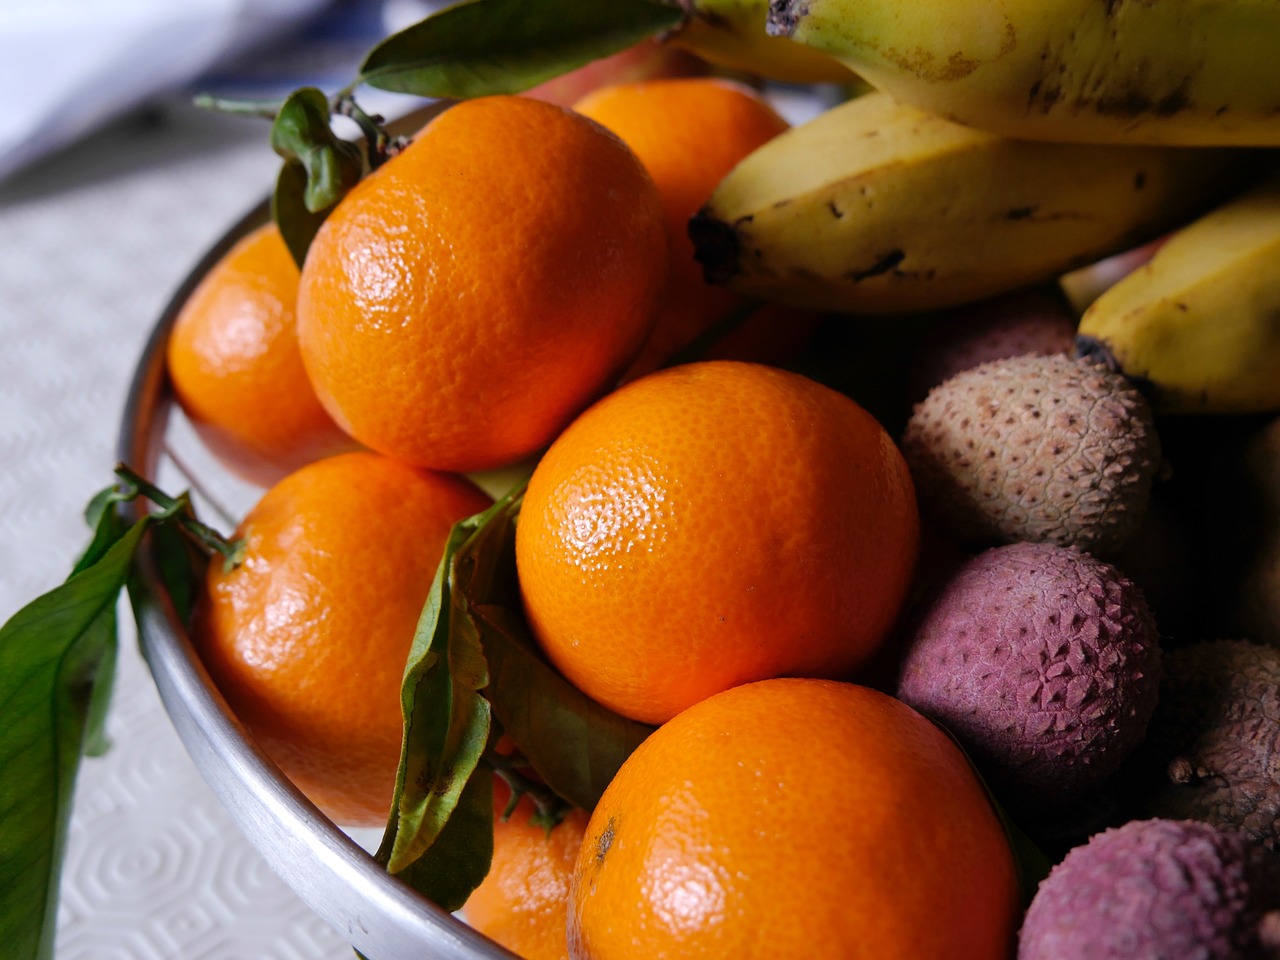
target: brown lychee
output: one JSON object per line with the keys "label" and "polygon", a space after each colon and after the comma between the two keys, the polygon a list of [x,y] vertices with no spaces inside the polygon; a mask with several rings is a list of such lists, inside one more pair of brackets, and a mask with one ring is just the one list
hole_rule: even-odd
{"label": "brown lychee", "polygon": [[941,530],[971,548],[1019,541],[1050,542],[1106,556],[1117,550],[1137,527],[1144,514],[1161,460],[1159,442],[1146,400],[1123,376],[1099,366],[1059,355],[1014,357],[990,362],[960,373],[934,389],[915,409],[905,432],[902,448],[915,481],[921,508]]}
{"label": "brown lychee", "polygon": [[1132,791],[1144,816],[1187,818],[1240,827],[1257,842],[1280,852],[1280,649],[1237,640],[1216,640],[1195,643],[1167,652],[1159,704],[1145,740],[1130,765]]}

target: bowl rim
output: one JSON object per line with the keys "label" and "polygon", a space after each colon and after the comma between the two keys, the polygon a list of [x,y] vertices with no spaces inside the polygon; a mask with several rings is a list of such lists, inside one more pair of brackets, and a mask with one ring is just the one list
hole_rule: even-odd
{"label": "bowl rim", "polygon": [[[160,579],[150,552],[142,549],[138,555],[136,589],[131,594],[141,650],[171,722],[200,773],[248,840],[309,908],[347,938],[351,945],[371,960],[422,960],[428,958],[518,959],[517,955],[496,944],[391,875],[364,849],[326,817],[289,782],[236,719],[205,670]],[[117,457],[147,478],[153,478],[162,456],[167,422],[176,401],[166,371],[167,341],[176,316],[204,275],[244,236],[270,218],[270,199],[257,203],[209,248],[174,292],[152,330],[134,372],[121,419],[116,449]],[[141,517],[147,506],[136,500],[123,508],[130,522]]]}

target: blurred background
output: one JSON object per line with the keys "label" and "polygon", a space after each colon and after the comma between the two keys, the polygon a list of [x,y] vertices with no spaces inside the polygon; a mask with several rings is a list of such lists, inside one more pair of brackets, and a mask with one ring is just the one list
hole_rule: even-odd
{"label": "blurred background", "polygon": [[[237,218],[267,195],[278,169],[265,121],[215,114],[190,105],[198,91],[234,98],[275,99],[304,84],[335,90],[350,81],[362,57],[379,38],[425,15],[432,5],[411,0],[6,0],[0,4],[0,84],[11,94],[0,116],[0,467],[0,617],[4,618],[63,579],[88,539],[81,512],[92,494],[112,482],[116,433],[133,368],[169,296],[201,255]],[[64,869],[57,941],[58,960],[324,960],[353,956],[344,938],[311,915],[241,836],[201,779],[173,731],[137,649],[131,618],[123,615],[120,673],[108,725],[112,751],[82,763]],[[369,96],[367,108],[395,113],[413,104]]]}

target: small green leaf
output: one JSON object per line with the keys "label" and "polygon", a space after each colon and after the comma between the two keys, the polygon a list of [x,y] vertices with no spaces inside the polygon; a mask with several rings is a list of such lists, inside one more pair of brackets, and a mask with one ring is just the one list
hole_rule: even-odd
{"label": "small green leaf", "polygon": [[0,877],[5,878],[0,905],[0,939],[8,955],[25,958],[51,958],[61,864],[76,775],[93,715],[102,711],[103,664],[110,661],[115,648],[114,609],[138,545],[149,521],[140,521],[62,584],[23,607],[0,630],[0,753]]}
{"label": "small green leaf", "polygon": [[445,9],[384,40],[368,55],[360,70],[360,81],[381,89],[432,97],[468,97],[519,92],[667,30],[681,21],[683,14],[677,6],[648,0],[472,0]]}
{"label": "small green leaf", "polygon": [[327,215],[364,174],[363,154],[358,146],[337,136],[330,126],[331,107],[327,96],[317,88],[308,87],[293,91],[280,107],[272,126],[270,138],[272,147],[284,160],[272,201],[272,214],[296,263],[301,267],[312,239]]}
{"label": "small green leaf", "polygon": [[308,182],[306,170],[300,161],[286,161],[282,166],[272,198],[272,216],[296,264],[301,268],[312,240],[329,213],[329,209],[313,212],[308,209],[305,198]]}
{"label": "small green leaf", "polygon": [[328,99],[322,91],[309,87],[293,91],[281,107],[271,129],[271,146],[288,163],[299,163],[306,174],[306,185],[303,191],[304,209],[313,214],[325,212],[338,202],[364,175],[364,162],[360,148],[354,143],[339,138],[329,125],[332,111]]}
{"label": "small green leaf", "polygon": [[314,148],[302,155],[301,160],[307,175],[307,183],[304,193],[304,203],[307,210],[312,213],[328,212],[363,176],[363,163],[359,149],[355,144],[340,139],[331,144]]}
{"label": "small green leaf", "polygon": [[328,97],[320,90],[313,87],[305,87],[292,92],[279,109],[271,129],[270,140],[273,150],[285,160],[301,160],[302,156],[316,147],[329,145],[337,138],[330,126],[331,111]]}

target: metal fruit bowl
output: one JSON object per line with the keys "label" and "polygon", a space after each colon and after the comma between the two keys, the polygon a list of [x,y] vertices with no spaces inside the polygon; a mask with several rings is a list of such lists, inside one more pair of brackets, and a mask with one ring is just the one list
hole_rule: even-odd
{"label": "metal fruit bowl", "polygon": [[[149,556],[144,550],[140,556],[136,615],[141,646],[167,712],[196,766],[243,832],[279,876],[318,914],[370,960],[423,960],[427,958],[465,958],[469,960],[516,957],[385,872],[357,839],[331,822],[283,776],[230,711],[202,665]],[[176,314],[201,278],[240,238],[269,217],[268,203],[264,200],[219,239],[184,280],[158,320],[135,371],[124,412],[117,448],[118,458],[166,490],[191,488],[197,509],[205,519],[216,517],[218,504],[242,513],[260,493],[226,473],[203,448],[178,408],[166,373],[166,346]],[[146,507],[137,502],[128,506],[136,518]]]}

